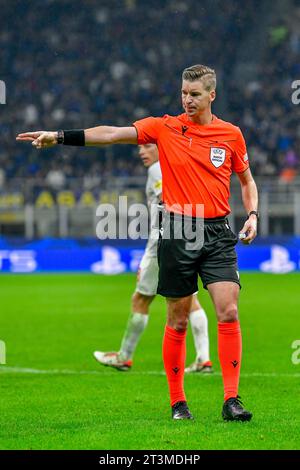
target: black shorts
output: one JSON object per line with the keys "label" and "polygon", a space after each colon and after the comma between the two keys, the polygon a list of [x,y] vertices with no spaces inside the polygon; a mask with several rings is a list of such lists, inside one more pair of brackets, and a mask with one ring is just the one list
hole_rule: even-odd
{"label": "black shorts", "polygon": [[[165,213],[160,224],[160,236],[158,242],[159,279],[157,293],[163,296],[176,298],[190,295],[198,291],[198,273],[205,289],[209,283],[224,281],[234,282],[240,286],[235,246],[238,240],[237,236],[231,231],[226,218],[208,219],[201,219],[189,218],[194,233],[197,227],[202,227],[202,239],[198,246],[191,245],[194,241],[189,234],[186,238],[186,233],[183,229],[183,225],[178,229],[178,224],[174,227],[177,221],[182,220],[181,215]],[[182,238],[178,237],[178,230],[181,234]],[[177,231],[177,236],[173,235]]]}

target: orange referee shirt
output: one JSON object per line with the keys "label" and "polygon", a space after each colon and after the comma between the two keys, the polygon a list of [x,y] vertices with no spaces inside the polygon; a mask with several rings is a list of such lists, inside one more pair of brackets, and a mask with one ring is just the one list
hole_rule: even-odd
{"label": "orange referee shirt", "polygon": [[[230,193],[230,178],[232,171],[240,173],[248,169],[249,165],[245,141],[239,128],[214,116],[212,122],[207,125],[196,124],[189,120],[185,113],[177,116],[151,117],[136,121],[134,125],[138,133],[138,144],[156,143],[159,150],[159,157],[162,174],[162,196],[167,209],[177,212],[195,216],[200,214],[196,211],[196,205],[203,204],[204,208],[204,218],[222,217],[230,213],[229,199]],[[191,205],[191,211],[184,210],[184,205]]]}

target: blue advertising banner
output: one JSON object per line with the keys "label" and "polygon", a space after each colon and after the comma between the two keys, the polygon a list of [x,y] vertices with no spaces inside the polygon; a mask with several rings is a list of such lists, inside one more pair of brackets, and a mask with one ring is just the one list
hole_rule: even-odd
{"label": "blue advertising banner", "polygon": [[[145,246],[145,241],[128,241],[101,242],[97,240],[53,239],[46,239],[28,242],[24,240],[0,238],[0,272],[24,273],[45,272],[88,272],[111,275],[126,272],[136,272],[143,254]],[[282,274],[300,270],[300,238],[258,239],[251,246],[245,246],[239,243],[237,248],[240,270],[250,270]]]}

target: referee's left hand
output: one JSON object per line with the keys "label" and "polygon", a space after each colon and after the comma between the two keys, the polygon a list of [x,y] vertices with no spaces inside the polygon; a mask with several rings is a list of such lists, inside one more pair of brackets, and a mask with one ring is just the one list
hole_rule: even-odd
{"label": "referee's left hand", "polygon": [[246,245],[248,245],[253,241],[257,234],[257,219],[256,215],[250,215],[250,217],[246,220],[242,229],[239,233],[240,234],[246,234],[245,238],[241,238],[242,243]]}

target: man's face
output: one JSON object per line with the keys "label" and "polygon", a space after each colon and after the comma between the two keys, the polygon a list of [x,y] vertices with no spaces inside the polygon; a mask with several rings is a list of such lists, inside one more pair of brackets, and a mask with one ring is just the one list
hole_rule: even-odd
{"label": "man's face", "polygon": [[139,145],[139,155],[143,162],[145,167],[149,167],[150,166],[157,161],[159,156],[158,153],[158,149],[156,145],[154,144],[147,144],[143,145]]}
{"label": "man's face", "polygon": [[203,84],[202,80],[191,81],[183,80],[182,85],[182,104],[184,109],[186,113],[189,117],[194,117],[198,115],[204,113],[202,112],[209,108],[211,103],[215,98],[216,95],[215,90],[210,91],[206,91]]}

